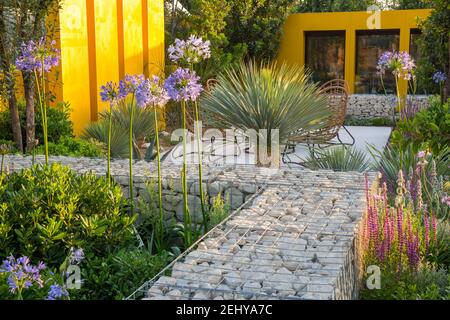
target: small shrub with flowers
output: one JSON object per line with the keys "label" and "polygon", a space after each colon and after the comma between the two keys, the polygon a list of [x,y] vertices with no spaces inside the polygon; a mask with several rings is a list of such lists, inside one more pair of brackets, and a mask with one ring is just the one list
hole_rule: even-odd
{"label": "small shrub with flowers", "polygon": [[[408,298],[410,293],[416,289],[416,298],[441,298],[449,295],[448,287],[450,283],[445,279],[444,284],[440,283],[433,293],[427,292],[427,288],[421,288],[417,292],[417,279],[441,269],[448,270],[448,260],[440,260],[435,258],[448,251],[448,241],[450,237],[447,222],[438,218],[434,208],[423,203],[420,179],[414,188],[415,198],[411,194],[410,181],[406,181],[401,170],[398,174],[397,189],[395,193],[395,201],[393,206],[389,205],[387,183],[383,182],[377,190],[370,190],[366,179],[366,191],[367,211],[363,220],[360,238],[363,257],[364,270],[372,264],[381,268],[381,290],[362,289],[362,298]],[[443,229],[437,226],[442,223]],[[448,277],[444,271],[444,279]]]}

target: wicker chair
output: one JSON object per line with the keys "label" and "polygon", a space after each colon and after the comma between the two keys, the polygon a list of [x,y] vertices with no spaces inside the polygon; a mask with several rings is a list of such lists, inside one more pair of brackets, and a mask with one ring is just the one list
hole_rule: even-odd
{"label": "wicker chair", "polygon": [[[355,139],[344,125],[347,110],[348,94],[349,90],[347,82],[345,80],[335,79],[323,84],[318,90],[319,94],[325,95],[331,112],[331,116],[324,120],[323,127],[317,130],[307,132],[300,130],[291,134],[285,146],[283,153],[283,162],[288,163],[301,164],[300,162],[286,161],[289,154],[295,153],[295,148],[297,144],[306,144],[313,154],[316,144],[320,149],[335,145],[341,145],[345,147],[354,145]],[[351,143],[343,142],[339,135],[339,132],[342,127],[352,139]],[[338,141],[332,141],[335,137]]]}

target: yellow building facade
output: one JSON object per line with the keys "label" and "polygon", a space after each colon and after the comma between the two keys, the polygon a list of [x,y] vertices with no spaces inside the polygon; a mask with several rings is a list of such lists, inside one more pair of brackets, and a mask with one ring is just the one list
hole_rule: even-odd
{"label": "yellow building facade", "polygon": [[100,87],[108,81],[117,81],[127,74],[160,74],[164,72],[164,0],[65,0],[58,16],[50,18],[49,25],[56,25],[56,39],[61,51],[61,64],[52,76],[54,81],[50,81],[50,89],[55,95],[58,101],[68,101],[71,106],[75,133],[80,134],[88,123],[98,119],[98,114],[108,106],[101,101],[99,95]]}
{"label": "yellow building facade", "polygon": [[[397,11],[363,12],[312,13],[293,14],[288,17],[284,27],[284,35],[278,57],[278,62],[294,63],[302,65],[307,65],[306,60],[308,55],[307,50],[306,39],[308,35],[322,32],[326,34],[330,32],[334,32],[342,35],[343,42],[342,53],[343,60],[342,71],[343,78],[348,81],[351,93],[354,93],[357,81],[357,59],[359,54],[362,54],[357,51],[366,49],[361,45],[357,45],[357,39],[359,35],[391,32],[396,35],[398,42],[398,50],[403,51],[410,52],[411,48],[411,35],[418,30],[418,19],[426,19],[430,14],[431,10],[395,10]],[[400,83],[401,93],[405,94],[407,90],[407,83]],[[314,55],[314,52],[310,52],[309,55]],[[371,57],[372,61],[377,57]]]}

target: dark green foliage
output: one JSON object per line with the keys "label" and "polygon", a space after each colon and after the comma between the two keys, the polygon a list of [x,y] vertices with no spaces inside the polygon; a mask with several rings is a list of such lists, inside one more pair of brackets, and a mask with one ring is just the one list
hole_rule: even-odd
{"label": "dark green foliage", "polygon": [[116,185],[110,188],[104,178],[98,178],[93,174],[77,175],[67,167],[57,164],[50,166],[36,166],[8,176],[0,176],[0,259],[12,254],[16,256],[27,255],[34,261],[41,260],[50,266],[57,267],[64,261],[71,247],[83,248],[85,252],[89,252],[99,257],[103,257],[112,251],[136,241],[131,231],[134,218],[129,216],[122,209],[124,202],[120,187]]}
{"label": "dark green foliage", "polygon": [[412,119],[399,121],[395,130],[392,135],[392,144],[402,149],[406,148],[410,145],[413,145],[415,151],[421,148],[429,148],[433,153],[437,154],[439,153],[450,145],[450,99],[446,104],[441,104],[440,99],[433,97],[430,101],[430,107],[426,109],[419,111]]}
{"label": "dark green foliage", "polygon": [[[57,143],[61,137],[73,137],[73,124],[70,118],[70,107],[68,103],[59,103],[57,106],[48,108],[47,114],[48,120],[48,136],[49,142]],[[11,122],[9,110],[0,112],[0,139],[13,141]],[[21,121],[21,126],[24,142],[25,145],[26,111],[25,105],[23,101],[18,104],[19,109],[19,113]],[[38,139],[40,144],[44,143],[41,116],[38,111],[36,114],[36,139]]]}
{"label": "dark green foliage", "polygon": [[[104,153],[103,153],[101,145],[95,143],[95,141],[90,141],[82,139],[76,138],[66,137],[62,137],[57,144],[49,141],[49,155],[60,156],[85,157],[102,157]],[[36,149],[35,154],[44,154],[44,147],[45,146],[41,145]]]}
{"label": "dark green foliage", "polygon": [[71,290],[71,299],[103,300],[122,299],[133,293],[140,286],[147,281],[151,279],[169,263],[174,258],[166,252],[155,255],[144,249],[123,249],[115,253],[110,254],[104,258],[100,258],[94,255],[87,255],[85,260],[80,266],[82,271],[81,276],[84,281],[81,290]]}
{"label": "dark green foliage", "polygon": [[305,0],[297,7],[296,12],[328,12],[351,11],[366,11],[369,6],[378,3],[374,0]]}
{"label": "dark green foliage", "polygon": [[391,127],[395,125],[394,124],[392,118],[382,117],[378,118],[364,119],[359,119],[355,117],[351,116],[347,116],[345,121],[345,125],[348,126],[376,126],[374,127],[381,126],[387,126]]}
{"label": "dark green foliage", "polygon": [[406,272],[399,275],[395,272],[390,272],[382,270],[381,275],[381,289],[368,290],[366,286],[364,286],[361,292],[361,298],[367,300],[371,300],[375,299],[380,300],[446,300],[450,299],[450,275],[444,270],[425,270],[417,273],[411,272]]}

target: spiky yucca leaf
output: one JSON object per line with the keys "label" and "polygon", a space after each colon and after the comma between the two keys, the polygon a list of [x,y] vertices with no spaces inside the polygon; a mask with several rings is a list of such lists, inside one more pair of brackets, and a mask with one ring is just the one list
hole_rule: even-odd
{"label": "spiky yucca leaf", "polygon": [[326,100],[323,96],[319,96],[317,92],[317,86],[308,82],[310,73],[303,68],[295,65],[281,65],[251,62],[246,64],[242,62],[239,66],[228,69],[218,76],[218,83],[211,92],[207,92],[201,100],[201,106],[209,113],[214,125],[221,127],[235,127],[243,130],[252,129],[258,130],[267,128],[269,135],[271,130],[278,128],[281,142],[285,141],[290,133],[300,130],[306,131],[318,129],[323,125],[321,120],[330,115]]}
{"label": "spiky yucca leaf", "polygon": [[[129,142],[128,140],[129,122],[131,104],[129,103],[126,105],[121,105],[112,109],[112,118],[113,122],[112,126],[111,149],[111,157],[127,158],[129,154],[128,146]],[[154,115],[153,111],[139,108],[134,104],[133,121],[133,130],[134,158],[140,157],[140,145],[146,136],[148,138],[154,136]],[[90,123],[84,130],[83,137],[97,140],[106,145],[108,136],[108,126],[109,112],[105,111],[99,114],[101,115],[99,121]]]}
{"label": "spiky yucca leaf", "polygon": [[320,169],[324,169],[338,171],[356,171],[363,172],[369,169],[370,164],[363,152],[355,149],[348,150],[344,147],[332,147],[334,148],[329,148],[322,151],[315,150],[314,155],[310,153],[304,161],[304,165],[309,168],[315,170]]}

